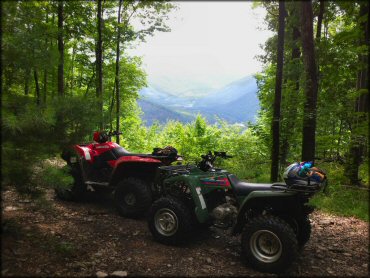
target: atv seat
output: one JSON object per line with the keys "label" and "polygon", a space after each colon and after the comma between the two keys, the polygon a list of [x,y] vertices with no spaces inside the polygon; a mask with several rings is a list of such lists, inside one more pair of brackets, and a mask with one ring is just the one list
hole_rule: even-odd
{"label": "atv seat", "polygon": [[254,183],[250,183],[244,182],[238,179],[235,175],[231,174],[228,177],[232,185],[236,195],[238,195],[245,196],[254,191],[272,191],[279,190],[279,188],[273,186],[273,184]]}

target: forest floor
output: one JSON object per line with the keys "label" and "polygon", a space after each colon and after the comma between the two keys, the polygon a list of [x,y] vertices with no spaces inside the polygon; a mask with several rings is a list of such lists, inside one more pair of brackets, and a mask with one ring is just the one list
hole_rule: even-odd
{"label": "forest floor", "polygon": [[[24,199],[11,190],[2,191],[2,276],[92,276],[116,273],[122,276],[220,276],[268,276],[245,265],[240,256],[240,238],[230,236],[227,232],[211,228],[198,234],[194,240],[181,247],[165,246],[153,241],[144,218],[136,220],[119,217],[108,198],[94,203],[77,203],[61,201],[54,198],[52,190],[48,192],[43,202]],[[335,216],[320,212],[314,212],[311,219],[313,228],[312,237],[294,264],[285,274],[291,276],[368,276],[369,248],[368,223],[354,218]]]}

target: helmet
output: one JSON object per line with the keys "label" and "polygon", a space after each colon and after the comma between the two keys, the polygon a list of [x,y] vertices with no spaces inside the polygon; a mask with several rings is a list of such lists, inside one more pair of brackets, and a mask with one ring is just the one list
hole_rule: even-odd
{"label": "helmet", "polygon": [[93,136],[93,140],[96,142],[100,143],[104,143],[108,141],[108,136],[103,132],[95,131],[97,132],[94,132]]}
{"label": "helmet", "polygon": [[307,161],[309,162],[302,162],[298,163],[298,162],[292,164],[287,167],[284,172],[283,177],[287,185],[299,185],[297,184],[304,185],[309,183],[307,182],[314,183],[320,183],[324,180],[326,176],[324,172],[320,169],[315,167],[313,167],[313,162],[311,161]]}

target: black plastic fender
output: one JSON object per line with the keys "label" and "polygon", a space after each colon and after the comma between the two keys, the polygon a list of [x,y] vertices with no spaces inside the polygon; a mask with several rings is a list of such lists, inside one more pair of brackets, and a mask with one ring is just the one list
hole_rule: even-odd
{"label": "black plastic fender", "polygon": [[267,208],[270,208],[276,212],[287,212],[287,211],[291,214],[299,213],[302,207],[296,197],[297,193],[293,192],[279,191],[254,191],[249,194],[245,198],[240,205],[236,223],[235,224],[232,231],[233,235],[241,233],[244,225],[246,221],[246,213],[250,210],[263,210]]}

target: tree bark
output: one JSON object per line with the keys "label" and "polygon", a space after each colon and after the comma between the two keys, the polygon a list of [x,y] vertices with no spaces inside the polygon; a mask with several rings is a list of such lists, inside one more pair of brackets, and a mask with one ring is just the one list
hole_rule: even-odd
{"label": "tree bark", "polygon": [[[48,72],[46,66],[45,67],[44,72],[43,89],[43,105],[46,106],[47,88],[48,76]],[[46,11],[45,20],[47,24],[49,20],[49,10],[50,9],[46,8]],[[45,50],[48,51],[49,51],[48,46],[49,46],[47,36],[45,39]]]}
{"label": "tree bark", "polygon": [[34,74],[35,86],[36,98],[36,102],[37,106],[40,106],[40,90],[37,71],[38,70],[34,69]]}
{"label": "tree bark", "polygon": [[[356,89],[360,92],[355,102],[354,113],[355,118],[352,125],[350,149],[346,163],[345,172],[346,175],[349,179],[351,185],[361,185],[361,180],[359,177],[359,169],[360,165],[363,161],[363,157],[366,151],[366,138],[362,131],[357,130],[368,122],[368,109],[369,103],[368,94],[369,90],[368,63],[369,54],[366,54],[360,54],[358,58],[361,69],[358,71]],[[361,1],[359,18],[364,18],[367,14],[367,20],[359,23],[359,27],[362,33],[362,36],[359,42],[360,45],[367,45],[367,53],[369,50],[369,26],[370,22],[369,17],[369,4]]]}
{"label": "tree bark", "polygon": [[[53,99],[55,95],[55,90],[57,86],[56,86],[55,82],[56,72],[55,67],[52,67],[51,70],[51,98]],[[54,27],[55,21],[55,14],[53,11],[52,16],[52,24]],[[50,39],[50,49],[53,49],[53,43],[54,39]]]}
{"label": "tree bark", "polygon": [[99,126],[102,131],[103,127],[103,99],[102,95],[103,89],[103,82],[102,61],[102,0],[97,0],[98,7],[97,16],[97,34],[98,34],[96,46],[96,94],[98,101],[98,112],[100,116],[99,125]]}
{"label": "tree bark", "polygon": [[28,66],[27,69],[25,71],[25,82],[24,91],[25,95],[28,95],[29,93],[29,86],[30,74],[30,70]]}
{"label": "tree bark", "polygon": [[305,72],[305,93],[304,116],[303,120],[302,161],[314,161],[315,157],[315,149],[316,115],[317,93],[318,88],[317,77],[317,70],[316,66],[313,33],[313,22],[312,1],[300,1],[301,21],[301,27],[302,49]]}
{"label": "tree bark", "polygon": [[75,62],[76,50],[75,46],[73,46],[72,53],[71,68],[70,85],[70,93],[71,97],[73,95],[74,81],[74,66]]}
{"label": "tree bark", "polygon": [[318,17],[317,26],[316,39],[319,40],[320,40],[321,36],[322,23],[324,12],[324,2],[323,0],[319,0],[319,4],[320,4],[319,8],[319,12]]}
{"label": "tree bark", "polygon": [[43,91],[43,105],[46,105],[47,93],[47,86],[48,78],[47,80],[48,73],[46,69],[44,71],[44,77],[43,84],[44,82]]}
{"label": "tree bark", "polygon": [[271,167],[271,174],[270,178],[272,182],[276,182],[278,178],[279,166],[279,152],[280,128],[281,100],[282,80],[283,70],[284,48],[284,42],[285,20],[285,14],[286,14],[284,1],[280,0],[279,3],[279,22],[278,37],[277,60],[276,80],[275,87],[275,94],[273,115],[272,128],[272,147],[271,158],[272,162]]}
{"label": "tree bark", "polygon": [[63,31],[63,20],[64,22],[63,15],[64,12],[63,7],[63,1],[59,0],[58,5],[58,49],[59,53],[58,74],[58,95],[60,96],[64,96],[64,50]]}
{"label": "tree bark", "polygon": [[[280,163],[280,167],[285,166],[287,162],[287,159],[291,143],[290,142],[292,136],[295,132],[296,123],[296,111],[293,109],[289,109],[287,112],[285,135],[282,137],[281,150]],[[293,46],[291,59],[292,59],[291,63],[295,65],[298,61],[301,55],[300,49],[298,45],[298,40],[300,37],[300,33],[298,27],[293,27],[292,36]],[[295,86],[294,91],[290,98],[293,103],[298,102],[300,85],[299,86],[299,81],[300,71],[294,71],[288,78],[293,81],[295,81]]]}
{"label": "tree bark", "polygon": [[[120,23],[121,25],[121,13],[122,1],[124,0],[120,0],[119,3],[118,15],[117,24],[118,24],[117,31],[116,53],[115,83],[116,87],[116,131],[119,132],[120,128],[120,75],[120,44],[121,28]],[[121,143],[120,142],[120,138],[117,134],[116,139],[117,144]]]}

